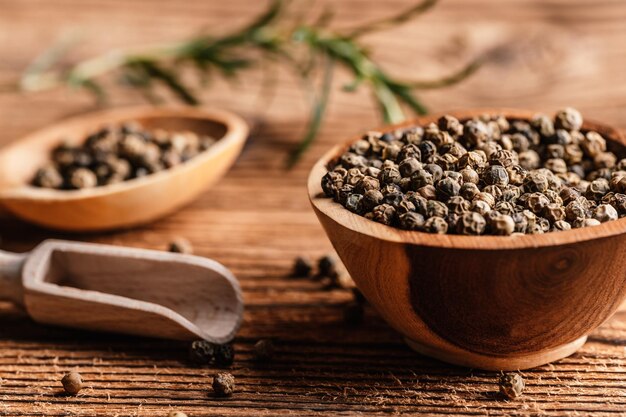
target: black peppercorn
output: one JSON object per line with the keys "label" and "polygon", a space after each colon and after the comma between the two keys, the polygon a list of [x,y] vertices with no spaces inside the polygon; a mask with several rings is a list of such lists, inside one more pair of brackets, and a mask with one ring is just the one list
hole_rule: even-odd
{"label": "black peppercorn", "polygon": [[404,177],[409,177],[411,176],[423,167],[422,163],[418,161],[418,159],[414,157],[413,157],[402,160],[399,165],[399,170],[400,174]]}
{"label": "black peppercorn", "polygon": [[40,187],[47,188],[61,188],[63,184],[63,178],[58,170],[53,166],[46,166],[38,170],[33,181],[33,185]]}
{"label": "black peppercorn", "polygon": [[403,146],[401,149],[397,159],[400,161],[404,161],[408,159],[414,159],[418,162],[422,161],[421,160],[421,152],[418,146],[414,144],[408,144]]}
{"label": "black peppercorn", "polygon": [[448,207],[443,203],[439,201],[434,200],[430,200],[427,202],[426,213],[428,217],[438,217],[445,218],[448,214]]}
{"label": "black peppercorn", "polygon": [[229,373],[221,372],[214,377],[212,385],[215,394],[218,396],[224,397],[232,395],[235,389],[235,379],[233,375]]}
{"label": "black peppercorn", "polygon": [[367,160],[363,156],[348,152],[348,153],[342,155],[340,159],[341,165],[346,169],[362,167],[367,165]]}
{"label": "black peppercorn", "polygon": [[543,215],[550,223],[554,223],[561,220],[565,219],[565,208],[561,204],[555,203],[550,203],[544,207],[543,211]]}
{"label": "black peppercorn", "polygon": [[226,367],[230,366],[234,362],[235,352],[232,344],[226,343],[227,344],[216,345],[214,357],[216,366]]}
{"label": "black peppercorn", "polygon": [[514,373],[508,373],[501,375],[499,381],[499,390],[501,394],[509,400],[513,400],[521,396],[525,388],[525,384],[524,380],[520,374]]}
{"label": "black peppercorn", "polygon": [[480,178],[478,174],[473,168],[469,167],[465,167],[460,171],[463,182],[464,183],[472,183],[476,184],[479,182]]}
{"label": "black peppercorn", "polygon": [[557,221],[553,224],[552,229],[555,231],[564,231],[569,230],[571,229],[571,225],[566,221],[564,220],[560,220],[558,221]]}
{"label": "black peppercorn", "polygon": [[450,211],[456,214],[462,214],[462,213],[470,210],[470,202],[464,198],[460,196],[453,196],[448,200],[447,204]]}
{"label": "black peppercorn", "polygon": [[457,196],[460,191],[460,183],[450,178],[444,178],[437,182],[436,186],[436,190],[437,196],[441,201],[447,202],[450,197]]}
{"label": "black peppercorn", "polygon": [[435,183],[438,181],[443,178],[443,169],[438,165],[433,163],[429,163],[424,166],[424,169],[431,174],[433,179],[433,183]]}
{"label": "black peppercorn", "polygon": [[358,213],[360,212],[362,207],[361,202],[363,198],[363,196],[359,194],[350,194],[346,199],[344,206],[349,210],[353,212]]}
{"label": "black peppercorn", "polygon": [[535,128],[538,133],[545,138],[550,138],[554,135],[555,131],[554,124],[548,116],[544,115],[536,115],[531,121],[531,125]]}
{"label": "black peppercorn", "polygon": [[73,170],[69,178],[69,184],[72,188],[77,189],[92,188],[97,186],[98,182],[96,174],[88,168],[78,168]]}
{"label": "black peppercorn", "polygon": [[273,341],[270,339],[261,339],[255,343],[254,348],[254,359],[259,362],[267,362],[273,359],[275,352],[275,347]]}
{"label": "black peppercorn", "polygon": [[397,207],[405,198],[402,192],[396,192],[392,193],[389,193],[384,196],[383,201],[383,202],[392,206],[397,209]]}
{"label": "black peppercorn", "polygon": [[307,258],[298,255],[294,262],[292,276],[297,277],[307,277],[311,274],[313,267],[311,261]]}
{"label": "black peppercorn", "polygon": [[389,184],[398,183],[402,179],[402,175],[401,175],[399,170],[395,167],[383,167],[380,172],[378,178],[381,184]]}
{"label": "black peppercorn", "polygon": [[570,131],[575,131],[579,130],[582,126],[583,120],[581,114],[576,110],[572,108],[567,108],[563,110],[556,113],[554,126],[558,129],[564,129]]}
{"label": "black peppercorn", "polygon": [[612,206],[608,204],[602,204],[595,208],[593,214],[593,218],[600,222],[604,222],[618,219],[618,214],[616,209]]}
{"label": "black peppercorn", "polygon": [[472,201],[476,195],[480,193],[480,191],[476,184],[472,183],[467,183],[466,181],[461,187],[460,191],[460,195],[464,197],[467,201]]}
{"label": "black peppercorn", "polygon": [[436,198],[436,190],[434,186],[432,185],[427,185],[417,189],[418,194],[428,200],[431,200]]}
{"label": "black peppercorn", "polygon": [[327,197],[334,198],[339,188],[343,185],[343,181],[344,177],[337,172],[333,171],[328,171],[330,172],[326,173],[322,179],[321,186],[322,184],[322,189]]}
{"label": "black peppercorn", "polygon": [[494,213],[497,213],[496,215],[490,218],[489,226],[491,231],[494,235],[511,235],[515,230],[515,223],[512,217],[505,214],[501,214],[494,211]]}
{"label": "black peppercorn", "polygon": [[443,234],[447,232],[448,228],[448,224],[444,218],[438,217],[431,217],[424,223],[424,230],[430,233]]}
{"label": "black peppercorn", "polygon": [[509,182],[509,176],[506,168],[502,166],[498,165],[493,165],[486,168],[483,174],[483,180],[486,184],[490,185],[494,185],[502,187],[507,185]]}
{"label": "black peppercorn", "polygon": [[364,193],[363,197],[360,202],[362,207],[362,212],[368,212],[378,205],[382,203],[384,197],[382,193],[378,190],[369,190]]}
{"label": "black peppercorn", "polygon": [[427,185],[433,185],[434,181],[433,175],[429,172],[423,169],[419,169],[411,175],[411,186],[413,190],[416,190]]}
{"label": "black peppercorn", "polygon": [[337,269],[336,261],[332,255],[326,255],[319,258],[318,263],[318,270],[319,276],[326,277],[333,277],[338,274]]}
{"label": "black peppercorn", "polygon": [[409,230],[421,230],[424,226],[425,222],[424,218],[421,214],[414,212],[407,212],[399,216],[399,224],[402,229]]}
{"label": "black peppercorn", "polygon": [[601,200],[601,199],[606,193],[610,191],[610,186],[608,181],[604,178],[599,178],[592,181],[589,185],[584,195],[589,199],[597,201]]}
{"label": "black peppercorn", "polygon": [[396,211],[394,207],[388,204],[382,204],[375,207],[372,211],[372,219],[377,222],[387,225],[391,225],[394,220],[396,213]]}
{"label": "black peppercorn", "polygon": [[215,358],[216,346],[215,344],[204,340],[199,340],[191,343],[189,351],[189,358],[191,362],[197,365],[207,365],[213,362],[214,358]]}
{"label": "black peppercorn", "polygon": [[487,141],[489,136],[489,132],[487,126],[482,121],[476,120],[470,120],[465,123],[463,133],[464,133],[463,137],[468,144],[474,146],[478,146]]}
{"label": "black peppercorn", "polygon": [[470,211],[462,214],[459,219],[457,225],[457,233],[465,235],[481,235],[484,231],[486,226],[486,222],[483,216],[476,212]]}
{"label": "black peppercorn", "polygon": [[452,116],[446,115],[438,119],[437,124],[439,129],[447,132],[451,135],[457,137],[463,135],[463,126],[458,119]]}
{"label": "black peppercorn", "polygon": [[536,171],[531,171],[526,176],[523,182],[524,191],[528,193],[538,192],[541,193],[545,192],[548,188],[548,180],[546,176]]}

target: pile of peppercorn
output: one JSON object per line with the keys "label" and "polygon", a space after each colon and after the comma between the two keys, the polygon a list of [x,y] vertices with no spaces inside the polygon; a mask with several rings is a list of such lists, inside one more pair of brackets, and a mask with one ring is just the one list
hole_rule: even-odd
{"label": "pile of peppercorn", "polygon": [[52,150],[50,163],[39,169],[31,183],[39,187],[68,190],[89,188],[117,183],[147,175],[177,166],[207,149],[216,141],[212,137],[200,136],[192,132],[168,132],[164,130],[147,130],[137,123],[124,123],[124,124],[105,127],[89,135],[81,145],[73,145],[68,142],[63,143]]}
{"label": "pile of peppercorn", "polygon": [[462,122],[451,116],[443,116],[436,123],[385,133],[371,131],[330,164],[321,184],[325,194],[353,212],[380,223],[407,230],[468,235],[510,235],[516,233],[535,234],[597,225],[626,215],[626,159],[622,159],[623,146],[612,144],[621,155],[608,151],[605,137],[594,131],[582,131],[583,118],[576,109],[568,108],[558,112],[553,119],[539,114],[529,120],[510,120],[500,115],[486,115]]}

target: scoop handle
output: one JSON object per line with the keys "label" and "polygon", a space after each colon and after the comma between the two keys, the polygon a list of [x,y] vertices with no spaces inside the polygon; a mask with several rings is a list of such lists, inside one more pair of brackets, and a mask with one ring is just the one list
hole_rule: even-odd
{"label": "scoop handle", "polygon": [[23,305],[23,289],[21,276],[22,268],[27,257],[27,254],[17,254],[4,251],[0,251],[0,299],[11,301],[19,305]]}

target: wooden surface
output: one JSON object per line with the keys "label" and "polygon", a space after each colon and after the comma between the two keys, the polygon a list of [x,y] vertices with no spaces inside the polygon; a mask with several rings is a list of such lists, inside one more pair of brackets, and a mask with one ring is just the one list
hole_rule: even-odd
{"label": "wooden surface", "polygon": [[[353,327],[342,324],[341,312],[350,295],[340,290],[324,291],[320,283],[287,278],[295,255],[319,256],[331,248],[306,199],[306,176],[314,161],[332,144],[380,123],[365,91],[353,96],[337,91],[320,141],[291,173],[282,170],[285,147],[295,142],[303,124],[305,98],[293,82],[281,86],[271,106],[257,102],[259,73],[233,87],[219,85],[207,98],[210,104],[236,110],[258,122],[250,142],[226,180],[188,207],[166,219],[139,229],[109,234],[65,235],[41,230],[6,216],[0,219],[1,248],[16,251],[30,249],[45,238],[59,237],[148,248],[165,248],[171,236],[182,235],[192,241],[198,254],[214,258],[228,266],[241,281],[247,305],[242,328],[236,340],[237,359],[231,371],[238,380],[238,393],[228,400],[210,397],[210,377],[216,370],[191,368],[187,363],[185,344],[70,331],[36,325],[6,303],[0,309],[0,415],[39,415],[162,416],[175,407],[193,416],[326,415],[424,414],[491,415],[626,415],[626,314],[621,313],[594,332],[577,355],[524,373],[528,390],[518,402],[505,402],[496,393],[497,374],[444,365],[413,353],[395,332],[368,309],[365,326]],[[626,65],[626,7],[622,1],[448,0],[418,22],[369,39],[378,56],[393,72],[402,68],[413,77],[428,78],[459,67],[463,61],[504,41],[510,45],[498,60],[461,86],[423,94],[432,109],[437,111],[463,107],[507,106],[551,111],[566,105],[576,106],[588,116],[626,129]],[[72,55],[82,57],[116,46],[170,39],[206,27],[218,30],[246,20],[262,6],[252,1],[87,0],[0,0],[0,79],[6,79],[20,70],[64,28],[82,26],[89,40]],[[13,94],[0,96],[0,141],[5,144],[37,128],[90,109],[90,98],[71,92],[52,92],[29,97]],[[408,4],[404,1],[345,0],[332,2],[337,11],[337,25],[346,27]],[[257,366],[251,360],[251,347],[261,336],[278,339],[278,356],[271,366]],[[60,396],[62,374],[73,367],[81,372],[88,388],[75,398]],[[138,97],[120,90],[112,104],[137,104]]]}

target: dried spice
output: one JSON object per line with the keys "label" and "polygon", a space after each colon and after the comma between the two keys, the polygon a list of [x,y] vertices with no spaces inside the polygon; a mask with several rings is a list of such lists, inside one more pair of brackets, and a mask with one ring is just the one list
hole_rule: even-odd
{"label": "dried spice", "polygon": [[224,343],[226,344],[217,345],[215,351],[215,355],[214,357],[216,365],[222,367],[227,367],[232,365],[234,361],[235,355],[234,346],[230,343]]}
{"label": "dried spice", "polygon": [[379,223],[411,231],[475,235],[509,235],[522,233],[535,234],[592,226],[626,216],[626,151],[624,147],[616,143],[608,148],[606,138],[596,131],[582,130],[583,120],[578,110],[567,108],[557,113],[554,118],[539,114],[529,121],[512,119],[497,115],[486,115],[462,121],[450,116],[443,116],[435,123],[387,133],[369,132],[329,166],[322,182],[324,193],[353,212]]}
{"label": "dried spice", "polygon": [[61,382],[63,386],[65,392],[70,395],[75,395],[79,393],[83,386],[82,376],[76,371],[71,371],[63,376]]}
{"label": "dried spice", "polygon": [[118,125],[107,126],[89,135],[79,144],[64,142],[52,150],[50,163],[38,170],[30,183],[37,187],[65,190],[74,190],[91,188],[113,184],[147,175],[177,166],[207,149],[216,141],[208,136],[200,136],[191,132],[168,132],[161,130],[146,130],[138,124],[130,122]]}
{"label": "dried spice", "polygon": [[179,411],[171,411],[168,413],[168,417],[188,417],[187,414],[184,413]]}
{"label": "dried spice", "polygon": [[275,354],[275,345],[271,339],[261,339],[255,343],[254,348],[254,352],[253,352],[255,360],[261,362],[266,362],[272,360]]}
{"label": "dried spice", "polygon": [[295,277],[300,277],[305,278],[309,276],[312,272],[313,268],[311,261],[307,258],[298,255],[294,262],[292,274]]}
{"label": "dried spice", "polygon": [[225,367],[232,365],[235,355],[234,349],[231,343],[221,344],[217,344],[204,340],[199,340],[191,343],[189,350],[189,360],[196,365],[204,366],[214,364],[218,366]]}
{"label": "dried spice", "polygon": [[318,261],[318,275],[321,277],[328,277],[333,278],[338,275],[336,262],[333,256],[329,255],[326,255],[321,257]]}
{"label": "dried spice", "polygon": [[189,358],[191,362],[197,365],[207,365],[212,363],[214,359],[215,355],[216,348],[216,344],[209,342],[205,340],[199,340],[191,343],[189,350]]}
{"label": "dried spice", "polygon": [[516,373],[506,373],[500,376],[499,383],[499,390],[502,395],[506,398],[512,400],[517,398],[522,395],[525,387],[525,382],[523,378],[520,374]]}
{"label": "dried spice", "polygon": [[215,394],[222,397],[231,396],[235,389],[235,379],[233,375],[229,373],[223,372],[219,372],[213,379],[212,387]]}

